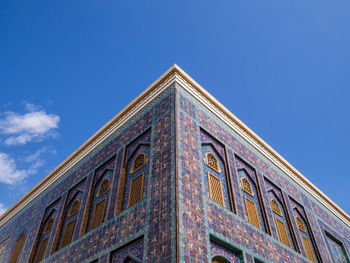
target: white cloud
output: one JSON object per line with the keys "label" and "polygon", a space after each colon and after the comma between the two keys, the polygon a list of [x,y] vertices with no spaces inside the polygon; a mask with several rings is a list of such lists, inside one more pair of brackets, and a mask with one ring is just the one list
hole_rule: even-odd
{"label": "white cloud", "polygon": [[0,203],[0,215],[2,215],[7,209],[4,204]]}
{"label": "white cloud", "polygon": [[9,185],[13,185],[17,183],[21,182],[30,175],[36,174],[38,169],[39,168],[44,165],[45,161],[41,158],[42,154],[49,152],[51,154],[55,154],[55,151],[46,149],[48,147],[43,147],[34,153],[22,159],[22,161],[26,163],[30,163],[29,168],[25,169],[19,169],[16,164],[16,161],[7,154],[0,152],[0,183],[4,183]]}
{"label": "white cloud", "polygon": [[22,145],[32,141],[41,141],[48,137],[54,137],[56,134],[55,129],[58,128],[58,124],[60,119],[59,116],[52,114],[47,114],[44,110],[40,110],[40,107],[30,103],[26,103],[26,107],[29,112],[22,115],[14,112],[6,112],[0,115],[0,133],[8,136],[4,141],[6,145]]}
{"label": "white cloud", "polygon": [[12,185],[23,180],[30,174],[34,172],[34,170],[30,168],[31,169],[25,170],[20,170],[18,169],[14,159],[9,156],[9,155],[4,153],[0,153],[0,182]]}

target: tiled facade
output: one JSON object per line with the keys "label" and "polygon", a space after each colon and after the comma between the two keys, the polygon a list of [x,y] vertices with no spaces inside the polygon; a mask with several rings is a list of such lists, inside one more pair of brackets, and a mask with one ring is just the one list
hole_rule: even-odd
{"label": "tiled facade", "polygon": [[[123,125],[17,214],[0,227],[0,262],[10,262],[13,252],[19,248],[17,262],[36,262],[37,258],[43,257],[42,262],[220,262],[308,262],[308,253],[313,253],[315,262],[349,262],[350,242],[350,229],[251,145],[231,129],[202,103],[197,100],[178,82],[171,82],[162,93],[151,100]],[[143,179],[140,194],[134,203],[130,199],[134,192],[132,185],[140,175]],[[214,166],[208,165],[207,153],[212,153]],[[142,155],[140,168],[134,169],[135,160]],[[275,199],[280,211],[273,210],[270,199]],[[295,216],[300,217],[306,231],[301,230]],[[305,239],[310,241],[310,250],[305,249]],[[210,183],[209,176],[216,179],[215,183]],[[244,188],[243,178],[247,183],[248,190]],[[98,210],[103,208],[103,212],[96,216]],[[17,245],[25,236],[22,246]]]}

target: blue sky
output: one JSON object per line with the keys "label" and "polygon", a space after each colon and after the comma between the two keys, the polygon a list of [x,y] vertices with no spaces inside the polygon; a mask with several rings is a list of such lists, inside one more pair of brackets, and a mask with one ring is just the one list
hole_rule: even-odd
{"label": "blue sky", "polygon": [[350,126],[350,4],[348,0],[327,1],[323,0],[209,1],[25,1],[1,1],[0,11],[0,213],[13,204],[173,64],[177,63],[182,68],[349,214],[350,210],[349,194],[350,182],[349,170]]}

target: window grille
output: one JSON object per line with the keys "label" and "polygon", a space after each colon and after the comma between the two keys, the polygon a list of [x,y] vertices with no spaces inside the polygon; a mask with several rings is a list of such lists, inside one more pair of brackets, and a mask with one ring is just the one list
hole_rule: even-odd
{"label": "window grille", "polygon": [[213,154],[209,152],[208,151],[205,155],[205,158],[207,166],[212,169],[218,173],[221,173],[220,166],[219,168],[219,163],[217,159],[214,154]]}
{"label": "window grille", "polygon": [[142,153],[138,154],[133,163],[132,169],[131,173],[134,173],[144,167],[146,163],[146,155],[145,153]]}
{"label": "window grille", "polygon": [[280,241],[285,245],[289,247],[291,247],[291,246],[288,234],[287,229],[283,221],[282,221],[275,217],[275,221],[279,237]]}
{"label": "window grille", "polygon": [[128,204],[129,207],[135,204],[141,200],[142,200],[143,196],[144,178],[144,173],[141,173],[141,174],[134,178],[131,182],[130,186],[130,190]]}
{"label": "window grille", "polygon": [[208,172],[208,184],[209,188],[210,198],[217,203],[222,206],[224,206],[224,200],[223,193],[222,184],[221,180],[214,175]]}
{"label": "window grille", "polygon": [[316,263],[315,257],[310,243],[309,239],[303,236],[301,236],[302,238],[302,242],[308,259],[311,260],[311,261]]}
{"label": "window grille", "polygon": [[43,260],[45,255],[46,250],[48,243],[49,238],[45,238],[47,239],[42,240],[40,246],[38,250],[37,259],[36,257],[35,263],[37,263]]}
{"label": "window grille", "polygon": [[76,221],[76,219],[72,220],[74,221],[69,222],[66,226],[62,240],[62,243],[61,248],[62,248],[66,246],[71,243],[74,232]]}
{"label": "window grille", "polygon": [[91,228],[92,229],[93,229],[102,224],[104,220],[106,206],[107,202],[107,198],[104,199],[96,204],[95,207],[92,221]]}
{"label": "window grille", "polygon": [[9,263],[16,263],[21,251],[21,249],[23,245],[25,238],[25,234],[23,233],[19,238],[16,243],[11,256]]}
{"label": "window grille", "polygon": [[255,226],[256,227],[260,229],[261,229],[260,222],[258,215],[257,208],[256,209],[256,204],[252,201],[246,197],[244,197],[245,200],[246,210],[248,218],[248,222]]}

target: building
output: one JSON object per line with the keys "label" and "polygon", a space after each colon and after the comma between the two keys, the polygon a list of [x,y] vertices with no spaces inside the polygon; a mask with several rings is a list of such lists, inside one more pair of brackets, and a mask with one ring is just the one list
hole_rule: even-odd
{"label": "building", "polygon": [[349,262],[350,242],[350,217],[262,140],[178,67],[174,65],[132,102],[94,135],[4,214],[0,217],[0,262],[216,262],[319,262]]}

